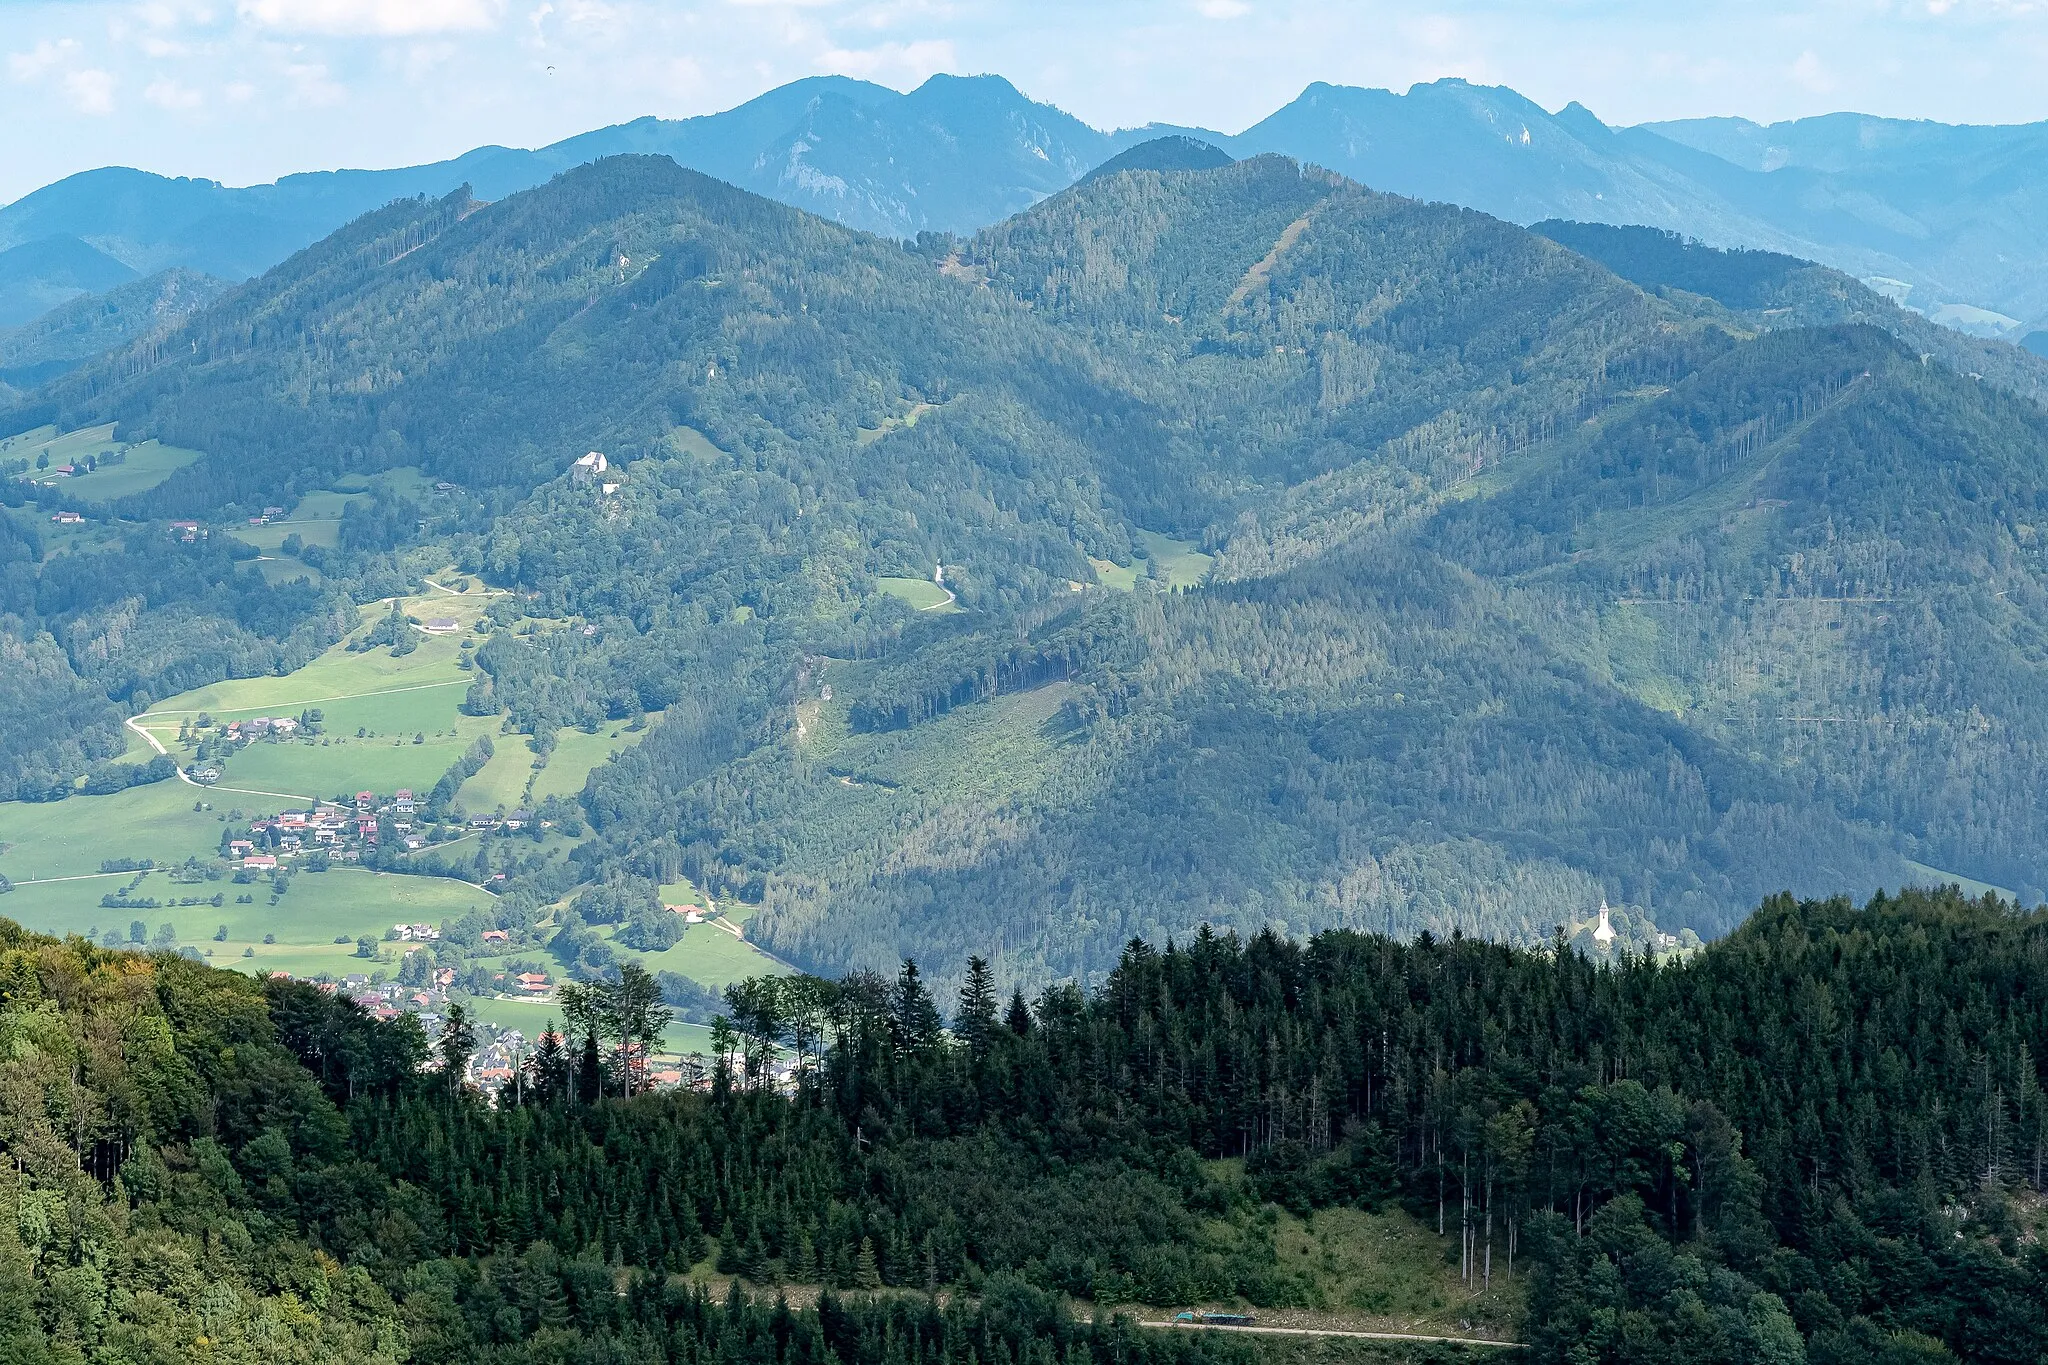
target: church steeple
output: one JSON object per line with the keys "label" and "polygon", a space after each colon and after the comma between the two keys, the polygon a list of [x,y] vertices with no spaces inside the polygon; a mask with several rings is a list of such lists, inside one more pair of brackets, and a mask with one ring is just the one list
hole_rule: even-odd
{"label": "church steeple", "polygon": [[1610,921],[1610,909],[1603,896],[1599,909],[1598,924],[1592,935],[1593,939],[1603,947],[1610,946],[1616,937],[1616,932],[1612,927]]}

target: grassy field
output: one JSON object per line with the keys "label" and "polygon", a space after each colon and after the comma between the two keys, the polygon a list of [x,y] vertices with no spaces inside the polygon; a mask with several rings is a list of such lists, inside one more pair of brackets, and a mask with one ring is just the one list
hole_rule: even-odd
{"label": "grassy field", "polygon": [[[756,977],[789,975],[791,970],[754,946],[710,923],[689,926],[682,940],[661,953],[644,953],[614,944],[621,957],[639,962],[650,972],[670,971],[681,974],[712,990]],[[610,929],[599,929],[600,935],[610,938]]]}
{"label": "grassy field", "polygon": [[909,406],[902,414],[886,417],[876,428],[861,428],[857,430],[856,441],[859,446],[869,445],[895,430],[914,427],[922,417],[936,409],[937,405],[925,402],[920,402]]}
{"label": "grassy field", "polygon": [[[1523,1316],[1524,1263],[1508,1276],[1505,1231],[1496,1226],[1492,1286],[1487,1292],[1460,1280],[1455,1207],[1450,1210],[1446,1236],[1397,1207],[1375,1212],[1340,1207],[1318,1211],[1306,1220],[1276,1209],[1273,1235],[1278,1269],[1303,1277],[1313,1288],[1314,1308],[1257,1310],[1261,1325],[1512,1339]],[[1237,1305],[1148,1305],[1139,1316],[1156,1321],[1186,1307],[1241,1308]],[[1241,1176],[1240,1160],[1208,1162],[1211,1172],[1229,1181]]]}
{"label": "grassy field", "polygon": [[[386,794],[402,788],[429,791],[476,737],[488,734],[514,748],[511,737],[497,736],[497,717],[434,716],[442,729],[356,739],[346,720],[327,722],[341,732],[331,739],[258,742],[248,746],[223,763],[220,786],[304,795],[316,799],[330,799],[364,789]],[[438,695],[450,712],[462,693],[450,688]],[[425,735],[424,742],[414,743],[414,734]]]}
{"label": "grassy field", "polygon": [[501,735],[494,739],[494,754],[482,770],[468,780],[459,791],[457,801],[465,810],[478,813],[488,813],[500,808],[511,810],[525,806],[527,783],[534,775],[534,755],[524,735]]}
{"label": "grassy field", "polygon": [[[306,976],[373,970],[378,965],[353,956],[356,936],[380,937],[386,928],[401,921],[438,923],[487,904],[490,896],[478,889],[449,879],[403,876],[337,868],[326,873],[301,873],[291,878],[289,891],[272,907],[269,883],[235,884],[231,879],[180,886],[159,871],[145,876],[131,895],[165,901],[222,894],[222,907],[164,905],[155,910],[102,908],[99,897],[125,887],[134,874],[20,886],[0,899],[0,914],[37,931],[99,935],[112,928],[125,936],[131,920],[143,920],[152,936],[163,923],[173,925],[180,946],[188,944],[212,954],[213,964],[251,971],[283,970]],[[225,942],[212,938],[223,923],[229,931]],[[253,897],[250,904],[235,903],[241,894]],[[275,936],[276,944],[263,944],[264,935]],[[350,939],[346,945],[332,941],[341,935]]]}
{"label": "grassy field", "polygon": [[[96,873],[103,859],[124,858],[181,861],[192,855],[211,857],[217,849],[223,813],[236,798],[204,792],[174,779],[103,796],[77,796],[55,803],[0,802],[0,872],[15,881]],[[212,812],[193,811],[194,804],[211,801],[218,809]],[[91,898],[95,903],[103,888],[94,888]]]}
{"label": "grassy field", "polygon": [[1199,585],[1206,578],[1214,558],[1197,550],[1195,542],[1176,540],[1159,533],[1140,530],[1136,534],[1145,556],[1135,557],[1130,565],[1120,566],[1108,561],[1091,557],[1089,561],[1102,585],[1120,591],[1134,590],[1141,578],[1149,578],[1169,590],[1181,590]]}
{"label": "grassy field", "polygon": [[[118,453],[125,457],[121,463],[95,469],[92,473],[56,481],[68,493],[83,500],[104,502],[154,487],[177,470],[201,458],[201,451],[165,446],[154,440],[131,444],[115,441],[112,423],[61,434],[48,425],[0,442],[0,457],[36,459],[47,453],[51,467],[66,464],[77,458]],[[31,470],[31,477],[49,479],[42,471]]]}
{"label": "grassy field", "polygon": [[[517,1029],[530,1041],[538,1038],[550,1022],[559,1024],[561,1017],[559,1005],[553,1003],[488,997],[465,997],[465,1002],[479,1018],[503,1028]],[[711,1053],[710,1030],[704,1026],[672,1021],[664,1033],[661,1050],[670,1054]]]}
{"label": "grassy field", "polygon": [[2016,902],[2020,899],[2017,893],[2009,889],[1980,881],[1906,859],[1906,865],[1922,879],[1916,884],[1932,887],[1941,887],[1952,883],[1958,885],[1965,894],[1975,897],[1981,897],[1988,894]]}
{"label": "grassy field", "polygon": [[1137,534],[1152,562],[1158,565],[1161,577],[1169,588],[1176,590],[1197,586],[1205,579],[1213,562],[1213,557],[1198,551],[1196,542],[1177,540],[1155,532],[1140,530]]}
{"label": "grassy field", "polygon": [[[592,770],[619,752],[638,742],[647,731],[628,729],[625,721],[602,726],[593,734],[574,727],[561,730],[544,768],[534,769],[535,756],[525,736],[510,735],[497,738],[495,754],[485,768],[466,783],[458,795],[458,802],[472,812],[489,812],[501,806],[509,810],[534,805],[552,796],[572,798],[579,796]],[[658,720],[659,713],[652,713],[648,721]]]}
{"label": "grassy field", "polygon": [[666,438],[667,444],[679,455],[706,462],[722,462],[732,458],[720,449],[702,431],[686,426],[678,426],[670,430]]}
{"label": "grassy field", "polygon": [[885,576],[877,578],[877,585],[882,592],[897,597],[919,611],[956,611],[961,610],[954,601],[951,593],[939,585],[927,579],[906,577]]}
{"label": "grassy field", "polygon": [[533,793],[535,802],[551,796],[575,797],[582,791],[592,770],[619,752],[639,742],[646,732],[628,730],[621,723],[601,727],[596,734],[587,734],[579,729],[566,729],[558,733],[556,746],[545,769],[535,779]]}

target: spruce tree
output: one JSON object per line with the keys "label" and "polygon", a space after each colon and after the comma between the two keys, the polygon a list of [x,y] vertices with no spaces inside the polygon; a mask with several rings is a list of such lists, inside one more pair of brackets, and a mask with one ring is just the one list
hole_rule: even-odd
{"label": "spruce tree", "polygon": [[996,1004],[992,974],[986,960],[978,956],[970,956],[965,978],[959,992],[959,1005],[953,1031],[977,1056],[985,1051],[996,1026]]}

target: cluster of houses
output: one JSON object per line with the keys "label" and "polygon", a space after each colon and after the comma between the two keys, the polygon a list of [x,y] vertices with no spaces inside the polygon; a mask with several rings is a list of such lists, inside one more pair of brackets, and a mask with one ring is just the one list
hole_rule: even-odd
{"label": "cluster of houses", "polygon": [[[443,968],[434,973],[430,985],[418,987],[389,982],[375,982],[366,974],[350,974],[338,980],[317,978],[310,982],[320,990],[352,1000],[375,1019],[388,1022],[408,1013],[417,1018],[432,1045],[445,1025],[449,1003],[448,994],[457,977],[453,969]],[[520,1031],[474,1019],[479,1044],[468,1065],[465,1079],[491,1098],[513,1083],[519,1069],[531,1059],[534,1044]],[[695,1056],[672,1061],[646,1057],[636,1047],[632,1062],[637,1084],[657,1089],[708,1089],[712,1081],[705,1057]],[[791,1091],[795,1083],[793,1060],[779,1057],[771,1066],[771,1082],[778,1090]],[[548,989],[545,976],[528,972],[507,980],[529,995]],[[279,970],[270,974],[277,979],[305,980]],[[396,925],[393,929],[418,931],[426,925]]]}
{"label": "cluster of houses", "polygon": [[252,515],[247,519],[249,526],[258,526],[267,524],[274,518],[284,517],[286,511],[283,507],[266,506],[260,515]]}
{"label": "cluster of houses", "polygon": [[[310,810],[289,810],[251,821],[248,838],[230,841],[229,854],[240,868],[252,871],[274,871],[281,860],[320,850],[332,860],[351,862],[360,860],[365,850],[377,846],[385,821],[409,849],[420,847],[423,839],[413,833],[417,803],[410,789],[400,789],[390,800],[380,802],[375,792],[357,792],[352,807],[330,802]],[[438,937],[438,931],[428,925],[398,926],[425,936]],[[270,727],[297,725],[286,718],[270,719]],[[205,781],[205,771],[193,772],[194,780]]]}

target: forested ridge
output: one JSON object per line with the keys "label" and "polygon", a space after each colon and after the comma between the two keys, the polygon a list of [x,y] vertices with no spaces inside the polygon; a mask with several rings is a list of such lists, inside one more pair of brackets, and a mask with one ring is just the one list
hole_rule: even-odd
{"label": "forested ridge", "polygon": [[[1687,929],[1712,938],[1773,891],[1866,893],[1942,870],[2042,897],[2048,809],[2027,782],[2042,743],[2043,365],[2018,350],[1947,335],[1829,270],[1710,251],[1627,229],[1551,231],[1583,252],[1474,212],[1398,199],[1274,156],[1201,171],[1129,170],[1088,181],[972,238],[866,238],[651,157],[614,157],[491,205],[464,194],[385,207],[173,326],[56,379],[12,410],[6,424],[100,422],[208,453],[156,486],[87,512],[124,539],[51,554],[34,520],[65,496],[12,483],[0,562],[11,649],[75,724],[8,730],[16,795],[65,795],[120,752],[123,711],[218,677],[287,670],[342,637],[351,610],[448,563],[518,593],[518,610],[590,628],[521,635],[516,611],[494,618],[465,707],[537,736],[661,710],[645,741],[594,773],[580,800],[596,835],[570,858],[516,868],[508,891],[533,910],[588,882],[676,879],[760,905],[748,931],[779,956],[828,975],[917,955],[949,991],[978,951],[1004,984],[1103,978],[1130,937],[1338,927],[1545,942],[1608,898],[1632,943]],[[451,486],[426,501],[390,488],[352,503],[312,585],[263,582],[223,536],[188,545],[163,534],[171,516],[221,525],[348,479],[406,466]],[[885,585],[938,573],[960,612],[916,612]],[[593,448],[618,471],[611,492],[565,472]]]}
{"label": "forested ridge", "polygon": [[[695,1360],[739,1349],[773,1360],[1046,1359],[1185,1360],[1235,1348],[1108,1323],[1119,1302],[1328,1306],[1312,1273],[1278,1262],[1264,1209],[1405,1208],[1432,1228],[1474,1285],[1525,1280],[1529,1353],[1539,1361],[2038,1361],[2048,1354],[2048,1260],[2039,1241],[2048,1120],[2042,1085],[2048,922],[1995,901],[1917,892],[1854,905],[1773,898],[1726,940],[1675,963],[1334,930],[1304,943],[1203,932],[1182,943],[1131,945],[1098,991],[1063,985],[1004,1004],[978,960],[956,999],[938,1001],[916,970],[736,986],[707,1091],[617,1098],[615,1045],[547,1039],[496,1109],[450,1086],[410,1019],[387,1025],[314,988],[0,929],[6,1217],[0,1223],[11,1358],[228,1358],[458,1361]],[[711,1298],[676,1275],[703,1262],[754,1286],[823,1285],[827,1297],[803,1313]],[[766,1063],[779,1052],[798,1064],[791,1087],[769,1087]],[[459,1063],[464,1031],[453,1028],[435,1060]]]}

